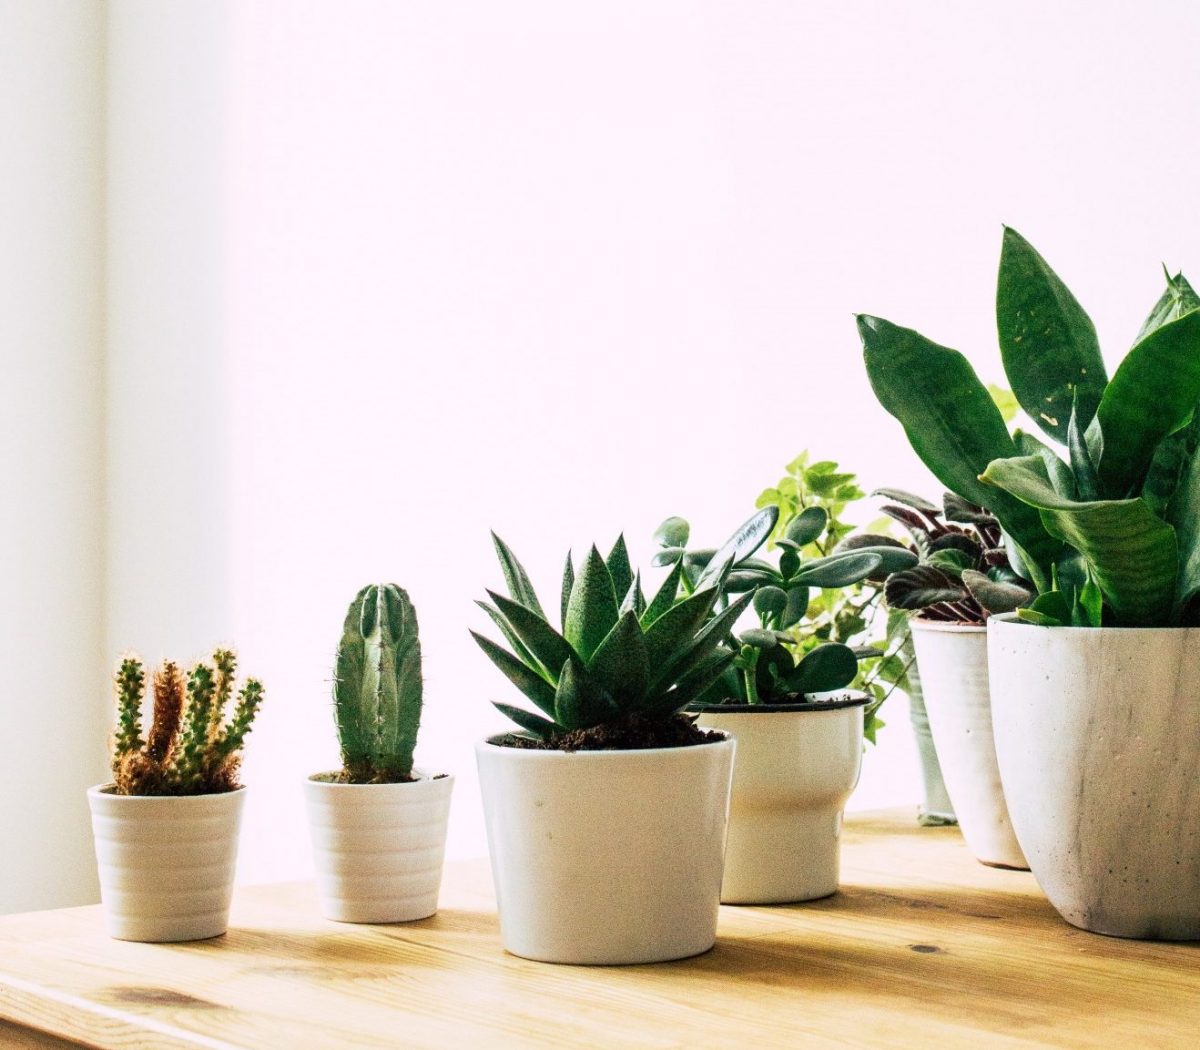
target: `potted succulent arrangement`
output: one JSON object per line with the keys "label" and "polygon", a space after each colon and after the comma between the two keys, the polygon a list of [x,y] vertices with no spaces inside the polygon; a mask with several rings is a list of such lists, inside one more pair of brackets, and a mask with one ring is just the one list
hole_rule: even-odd
{"label": "potted succulent arrangement", "polygon": [[[748,595],[759,625],[735,634],[735,623],[723,623],[724,645],[732,658],[723,674],[692,705],[701,726],[729,733],[737,742],[728,842],[721,898],[724,903],[774,903],[809,900],[835,893],[838,884],[840,827],[843,808],[858,779],[861,766],[864,711],[871,699],[865,693],[846,691],[857,675],[859,652],[840,642],[824,642],[804,652],[793,634],[804,619],[814,590],[839,588],[860,582],[887,564],[891,569],[915,563],[917,557],[895,543],[805,560],[801,551],[827,530],[828,513],[815,505],[798,513],[778,541],[780,553],[776,564],[751,556],[777,523],[778,507],[761,509],[748,530],[759,537],[730,575],[725,589]],[[702,568],[721,553],[685,551],[690,529],[682,518],[670,518],[656,535],[673,567],[668,582],[685,574],[685,564]]]}
{"label": "potted succulent arrangement", "polygon": [[902,422],[916,451],[948,489],[993,511],[1004,531],[1013,568],[1040,592],[1026,608],[987,621],[996,757],[1014,830],[1039,884],[1062,916],[1083,929],[1120,936],[1167,939],[1200,938],[1200,797],[1194,773],[1200,737],[1200,673],[1200,461],[1200,300],[1182,276],[1172,276],[1119,368],[1109,378],[1091,320],[1044,259],[1015,230],[1005,230],[996,297],[1000,350],[1011,387],[1027,413],[1059,449],[1027,433],[1011,436],[963,355],[878,318],[858,318],[870,379],[884,407]]}
{"label": "potted succulent arrangement", "polygon": [[148,731],[142,727],[147,676],[138,657],[124,657],[115,675],[118,723],[112,750],[113,782],[88,789],[103,905],[110,935],[117,939],[148,942],[188,941],[214,937],[226,933],[236,860],[239,827],[245,792],[238,779],[241,749],[262,702],[263,686],[249,678],[233,698],[237,656],[230,649],[217,649],[210,662],[198,663],[185,675],[177,663],[165,660],[153,674],[153,713]]}
{"label": "potted succulent arrangement", "polygon": [[701,729],[680,712],[716,680],[734,656],[719,650],[724,631],[751,601],[743,595],[710,620],[740,549],[733,549],[685,595],[675,574],[647,600],[620,538],[606,559],[592,546],[577,575],[569,554],[561,587],[560,630],[551,625],[524,568],[505,543],[493,537],[509,594],[492,593],[482,605],[510,648],[471,632],[486,655],[538,711],[500,703],[494,705],[521,728],[480,741],[477,754],[504,947],[514,954],[541,961],[583,964],[645,963],[692,956],[710,949],[715,941],[734,744],[727,735]]}
{"label": "potted succulent arrangement", "polygon": [[988,670],[986,621],[990,615],[1012,612],[1035,599],[1035,590],[1009,567],[998,521],[990,512],[948,492],[941,507],[901,490],[887,489],[876,493],[892,500],[882,511],[908,528],[920,563],[888,575],[884,594],[889,607],[909,613],[929,721],[951,799],[968,847],[983,864],[1024,870],[1028,867],[1011,825],[1001,783],[993,739]]}
{"label": "potted succulent arrangement", "polygon": [[[873,744],[884,724],[879,713],[885,701],[898,689],[908,697],[910,721],[920,763],[923,794],[918,810],[918,822],[928,827],[957,822],[944,782],[926,711],[907,615],[885,609],[882,601],[883,575],[873,575],[853,585],[812,592],[803,631],[795,632],[795,641],[804,651],[827,641],[837,641],[873,653],[860,652],[859,671],[853,686],[871,697],[864,711],[864,737]],[[898,545],[891,537],[874,535],[886,521],[866,525],[866,533],[854,534],[854,526],[841,517],[855,504],[867,499],[855,476],[830,460],[811,461],[807,450],[788,463],[784,476],[758,496],[756,507],[778,506],[780,515],[766,546],[772,549],[798,515],[810,507],[821,507],[829,515],[825,530],[800,552],[814,558],[861,545]]]}
{"label": "potted succulent arrangement", "polygon": [[358,923],[392,923],[422,919],[436,913],[454,777],[428,774],[412,765],[423,702],[422,660],[416,613],[407,593],[395,584],[372,584],[360,590],[348,608],[337,653],[333,690],[334,712],[343,768],[309,777],[305,784],[321,911],[329,920]]}

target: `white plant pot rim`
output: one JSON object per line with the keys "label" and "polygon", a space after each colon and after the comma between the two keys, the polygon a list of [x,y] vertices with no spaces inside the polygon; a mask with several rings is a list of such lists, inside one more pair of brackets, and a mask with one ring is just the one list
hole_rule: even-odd
{"label": "white plant pot rim", "polygon": [[431,774],[414,767],[411,772],[414,778],[409,781],[399,781],[395,782],[362,784],[348,782],[319,780],[318,778],[341,772],[337,770],[327,770],[308,775],[304,780],[324,787],[333,788],[362,789],[367,788],[404,788],[441,779],[450,778],[452,774],[444,773]]}
{"label": "white plant pot rim", "polygon": [[718,715],[727,714],[760,714],[789,713],[798,714],[839,710],[868,705],[871,701],[871,697],[864,693],[854,690],[846,690],[846,699],[830,700],[798,701],[793,703],[773,704],[706,704],[689,707],[687,711],[694,713]]}
{"label": "white plant pot rim", "polygon": [[1063,625],[1055,626],[1044,626],[1021,621],[1015,612],[991,616],[988,621],[1010,627],[1049,631],[1057,633],[1085,633],[1098,635],[1102,633],[1118,633],[1122,635],[1147,634],[1161,634],[1165,632],[1187,633],[1193,632],[1200,636],[1200,627],[1166,626],[1131,627],[1112,625],[1097,627],[1084,627]]}
{"label": "white plant pot rim", "polygon": [[121,794],[114,790],[116,786],[112,781],[102,784],[98,784],[88,788],[87,793],[88,797],[96,796],[134,802],[146,802],[170,799],[183,803],[198,803],[204,800],[237,795],[244,792],[248,789],[243,785],[231,791],[196,794],[159,794],[145,795],[135,794],[129,795]]}
{"label": "white plant pot rim", "polygon": [[708,731],[719,735],[721,739],[711,739],[690,744],[671,747],[618,749],[580,749],[573,751],[545,748],[528,748],[507,746],[496,742],[512,736],[513,732],[504,732],[480,739],[476,744],[477,749],[489,749],[520,756],[522,761],[541,761],[561,759],[565,757],[596,762],[627,759],[631,756],[656,757],[702,747],[727,743],[732,739],[729,734],[718,730]]}
{"label": "white plant pot rim", "polygon": [[986,622],[982,624],[932,620],[922,618],[918,616],[914,616],[909,619],[910,627],[926,631],[953,633],[984,633],[987,629]]}

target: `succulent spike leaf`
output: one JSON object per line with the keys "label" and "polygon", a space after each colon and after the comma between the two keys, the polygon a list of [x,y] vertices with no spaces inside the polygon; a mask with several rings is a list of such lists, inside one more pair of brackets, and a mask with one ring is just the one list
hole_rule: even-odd
{"label": "succulent spike leaf", "polygon": [[619,615],[617,600],[611,575],[597,548],[593,544],[580,573],[573,586],[568,604],[565,632],[566,640],[584,661],[590,660],[596,649],[616,623]]}
{"label": "succulent spike leaf", "polygon": [[622,596],[627,593],[633,582],[633,573],[623,533],[617,539],[610,553],[606,559],[606,566],[609,571],[613,584],[614,591],[617,596]]}
{"label": "succulent spike leaf", "polygon": [[493,542],[511,598],[544,617],[543,612],[526,571],[511,549],[494,531],[492,535]]}

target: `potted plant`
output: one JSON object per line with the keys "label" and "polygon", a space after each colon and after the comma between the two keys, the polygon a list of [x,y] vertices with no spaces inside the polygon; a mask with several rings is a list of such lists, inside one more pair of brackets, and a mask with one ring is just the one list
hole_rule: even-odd
{"label": "potted plant", "polygon": [[505,543],[493,537],[509,594],[490,593],[484,608],[508,643],[508,649],[472,631],[484,653],[541,713],[503,703],[494,705],[522,729],[492,736],[476,746],[503,943],[512,954],[548,962],[591,964],[644,963],[686,957],[709,950],[715,939],[734,744],[726,734],[702,730],[680,712],[711,685],[732,658],[718,649],[724,630],[750,602],[744,595],[710,620],[738,551],[734,550],[686,596],[675,574],[647,601],[621,538],[606,559],[592,546],[577,575],[568,554],[562,585],[561,631],[552,626],[520,562]]}
{"label": "potted plant", "polygon": [[333,690],[334,712],[342,762],[341,770],[312,775],[305,784],[321,911],[330,920],[358,923],[388,923],[418,920],[436,913],[454,777],[428,774],[412,765],[423,701],[421,648],[415,611],[407,593],[396,584],[372,584],[360,590],[348,608],[337,652]]}
{"label": "potted plant", "polygon": [[878,493],[894,501],[882,509],[909,529],[920,563],[888,575],[884,594],[889,607],[909,613],[929,721],[949,792],[964,836],[975,857],[986,865],[1020,869],[1028,867],[1013,831],[1004,798],[994,746],[988,673],[986,621],[990,615],[1010,612],[1031,602],[1036,592],[1012,570],[1001,544],[1000,525],[990,512],[948,492],[941,507],[902,490],[890,489]]}
{"label": "potted plant", "polygon": [[[845,691],[858,674],[858,654],[846,644],[825,641],[804,653],[792,633],[805,617],[813,589],[849,586],[876,572],[887,557],[893,567],[914,562],[916,558],[898,545],[836,554],[805,560],[801,552],[827,529],[828,514],[814,505],[797,515],[780,538],[777,564],[747,555],[730,575],[726,589],[749,596],[759,625],[734,635],[735,623],[724,624],[724,645],[732,659],[720,678],[691,705],[699,713],[698,725],[728,733],[737,743],[728,839],[721,898],[724,903],[762,904],[809,900],[830,895],[837,890],[841,815],[861,771],[864,711],[871,699],[865,694]],[[707,565],[711,552],[685,552],[690,530],[684,519],[670,518],[660,528],[656,538],[674,560],[673,576],[682,576],[686,565]],[[761,544],[779,513],[773,505],[759,512]]]}
{"label": "potted plant", "polygon": [[197,663],[185,677],[178,664],[165,660],[153,674],[153,717],[148,731],[143,732],[144,666],[135,655],[122,659],[115,676],[119,720],[112,751],[113,782],[88,789],[101,891],[109,934],[117,939],[150,942],[198,940],[222,935],[227,929],[236,859],[239,826],[245,792],[238,779],[241,748],[262,702],[263,686],[249,678],[233,699],[236,655],[229,649],[217,649],[209,663]]}
{"label": "potted plant", "polygon": [[1009,383],[1025,411],[1062,452],[1030,434],[1010,435],[965,357],[878,318],[859,317],[869,375],[884,407],[901,420],[918,454],[952,492],[991,509],[1005,531],[1013,567],[1040,591],[1028,608],[988,620],[989,662],[996,750],[1005,796],[1019,842],[1041,887],[1065,919],[1088,930],[1122,936],[1170,939],[1200,938],[1200,797],[1194,777],[1200,722],[1194,684],[1200,671],[1200,613],[1196,599],[1200,561],[1200,462],[1194,452],[1200,442],[1200,300],[1182,276],[1168,277],[1168,285],[1118,369],[1109,378],[1089,316],[1045,261],[1016,231],[1005,230],[997,296],[998,339]]}
{"label": "potted plant", "polygon": [[[864,736],[872,745],[884,724],[879,714],[885,701],[898,689],[908,697],[910,722],[919,757],[923,791],[917,814],[920,825],[939,826],[957,822],[945,787],[927,715],[907,616],[893,612],[881,617],[883,576],[875,575],[849,586],[812,592],[803,631],[796,634],[796,643],[806,650],[829,640],[878,652],[860,655],[858,674],[852,686],[871,697],[864,711]],[[831,460],[811,461],[807,450],[788,463],[784,476],[760,494],[755,505],[761,508],[776,506],[781,513],[766,546],[771,550],[797,516],[812,506],[824,509],[829,517],[824,531],[802,549],[801,553],[816,558],[866,542],[871,545],[898,545],[890,536],[864,541],[864,533],[854,534],[854,526],[842,518],[849,508],[867,498],[856,477]],[[877,532],[881,522],[867,526],[867,533]]]}

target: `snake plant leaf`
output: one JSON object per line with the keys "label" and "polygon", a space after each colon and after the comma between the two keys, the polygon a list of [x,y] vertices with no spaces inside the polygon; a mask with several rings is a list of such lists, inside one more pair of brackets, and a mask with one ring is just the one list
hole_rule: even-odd
{"label": "snake plant leaf", "polygon": [[826,643],[816,647],[804,656],[788,676],[785,683],[793,693],[804,694],[841,689],[849,685],[858,673],[858,661],[852,649],[840,643]]}
{"label": "snake plant leaf", "polygon": [[1097,466],[1101,489],[1106,498],[1124,499],[1140,491],[1159,443],[1188,424],[1200,398],[1200,311],[1192,311],[1153,330],[1129,351],[1106,388],[1096,413],[1096,424],[1105,444]]}
{"label": "snake plant leaf", "polygon": [[1017,449],[996,406],[963,354],[931,342],[916,332],[864,314],[857,320],[870,382],[882,406],[902,423],[913,449],[944,486],[964,498],[991,509],[1022,554],[1035,582],[1048,581],[1050,568],[1061,546],[1047,533],[1037,513],[1021,501],[983,485],[977,478],[992,460],[1017,455]]}
{"label": "snake plant leaf", "polygon": [[1176,494],[1184,485],[1200,446],[1200,405],[1198,405],[1189,424],[1181,430],[1163,440],[1155,451],[1141,494],[1158,516],[1167,517],[1178,529],[1180,522],[1169,519],[1170,507],[1175,500]]}
{"label": "snake plant leaf", "polygon": [[860,582],[878,570],[882,562],[882,556],[875,553],[855,551],[844,554],[835,554],[805,562],[788,580],[791,585],[801,584],[821,588],[838,588]]}
{"label": "snake plant leaf", "polygon": [[734,565],[755,553],[766,541],[776,525],[779,515],[779,506],[772,505],[758,511],[739,527],[720,549],[711,556],[697,583],[697,589],[704,588],[712,582],[728,562]]}
{"label": "snake plant leaf", "polygon": [[1153,514],[1142,498],[1077,502],[1059,496],[1052,487],[1040,456],[994,461],[983,475],[985,480],[1028,502],[1040,512],[1048,530],[1080,552],[1101,591],[1112,608],[1119,624],[1153,626],[1165,623],[1170,616],[1176,592],[1179,558],[1174,528]]}
{"label": "snake plant leaf", "polygon": [[1100,498],[1098,474],[1079,421],[1078,404],[1072,407],[1067,434],[1067,442],[1070,461],[1070,469],[1075,482],[1075,493],[1065,492],[1059,485],[1054,485],[1056,491],[1061,495],[1074,496],[1082,501],[1091,501]]}
{"label": "snake plant leaf", "polygon": [[566,627],[567,611],[571,592],[573,588],[575,576],[572,553],[568,551],[565,562],[560,602],[560,622],[564,632]]}
{"label": "snake plant leaf", "polygon": [[752,597],[747,594],[730,603],[728,607],[707,621],[692,641],[682,648],[676,656],[667,661],[658,669],[651,667],[652,679],[649,687],[654,690],[670,679],[681,680],[690,676],[709,659],[727,636],[733,625],[747,607]]}
{"label": "snake plant leaf", "polygon": [[612,696],[589,674],[587,669],[577,657],[573,656],[563,665],[559,675],[554,704],[554,720],[565,729],[583,729],[602,724],[619,713],[619,709]]}
{"label": "snake plant leaf", "polygon": [[1175,527],[1181,562],[1177,590],[1177,604],[1181,610],[1186,609],[1200,590],[1200,455],[1193,451],[1167,509],[1166,519]]}
{"label": "snake plant leaf", "polygon": [[1073,608],[1072,614],[1073,620],[1076,626],[1097,627],[1102,626],[1103,596],[1099,587],[1089,572],[1087,580],[1083,587],[1078,591],[1075,605],[1081,615],[1077,615],[1077,610]]}
{"label": "snake plant leaf", "polygon": [[803,509],[787,526],[784,533],[784,538],[802,547],[818,539],[828,524],[829,516],[825,508],[818,506],[811,506]]}
{"label": "snake plant leaf", "polygon": [[517,657],[526,664],[536,668],[539,663],[497,608],[487,602],[480,600],[476,600],[475,604],[484,611],[500,631]]}
{"label": "snake plant leaf", "polygon": [[489,596],[529,652],[547,673],[547,677],[552,680],[556,669],[560,668],[575,653],[571,645],[546,621],[526,607],[495,592],[488,591]]}
{"label": "snake plant leaf", "polygon": [[983,573],[970,569],[963,569],[961,580],[971,595],[986,612],[993,615],[1011,612],[1029,604],[1035,596],[1031,588],[1015,582],[995,580]]}
{"label": "snake plant leaf", "polygon": [[487,637],[471,631],[472,636],[483,651],[496,666],[518,689],[540,709],[553,718],[555,710],[555,687],[537,672]]}
{"label": "snake plant leaf", "polygon": [[610,695],[620,700],[645,695],[650,676],[646,645],[636,612],[631,609],[624,613],[596,650],[587,667],[588,676]]}
{"label": "snake plant leaf", "polygon": [[810,590],[807,586],[799,585],[793,585],[787,591],[787,604],[780,621],[780,626],[786,629],[794,626],[806,615],[809,603]]}
{"label": "snake plant leaf", "polygon": [[587,662],[618,620],[619,614],[617,601],[611,576],[604,560],[593,544],[569,597],[564,633],[567,641],[583,661]]}
{"label": "snake plant leaf", "polygon": [[517,557],[503,540],[493,530],[492,539],[511,599],[520,603],[544,618],[544,614],[528,575]]}
{"label": "snake plant leaf", "polygon": [[633,581],[629,587],[619,607],[619,615],[631,610],[639,617],[645,612],[646,602],[641,585],[640,570],[635,575]]}
{"label": "snake plant leaf", "polygon": [[625,596],[633,582],[633,572],[623,534],[620,534],[606,560],[606,565],[613,583],[614,593],[619,596]]}
{"label": "snake plant leaf", "polygon": [[1013,433],[1014,441],[1021,456],[1040,456],[1043,460],[1055,491],[1066,498],[1075,498],[1077,494],[1076,479],[1069,466],[1061,459],[1056,451],[1042,441],[1035,435],[1018,429]]}
{"label": "snake plant leaf", "polygon": [[673,516],[663,521],[653,535],[653,539],[662,547],[685,548],[690,535],[690,527],[688,522],[681,517]]}
{"label": "snake plant leaf", "polygon": [[873,491],[871,495],[905,505],[923,514],[937,516],[941,513],[941,508],[920,496],[902,489],[890,488],[880,488]]}
{"label": "snake plant leaf", "polygon": [[935,566],[924,564],[890,575],[885,585],[885,599],[890,609],[919,610],[938,603],[960,601],[964,596],[964,589],[956,580]]}
{"label": "snake plant leaf", "polygon": [[682,561],[676,561],[672,569],[659,588],[640,617],[640,623],[643,629],[647,628],[674,605],[678,593],[684,567]]}
{"label": "snake plant leaf", "polygon": [[548,742],[560,729],[555,723],[524,709],[500,702],[493,702],[493,706],[503,714],[536,738]]}
{"label": "snake plant leaf", "polygon": [[787,607],[788,599],[787,593],[783,588],[773,585],[769,585],[759,588],[753,595],[752,602],[755,612],[762,616],[772,616],[782,614]]}
{"label": "snake plant leaf", "polygon": [[1005,227],[996,295],[996,308],[999,342],[1005,371],[1013,391],[1024,410],[1049,436],[1065,445],[1073,399],[1078,397],[1079,417],[1084,427],[1094,416],[1108,380],[1093,323],[1077,300],[1036,250],[1016,230]]}
{"label": "snake plant leaf", "polygon": [[1173,278],[1164,266],[1167,287],[1144,322],[1135,340],[1139,342],[1154,331],[1192,311],[1200,308],[1200,299],[1182,273],[1177,273]]}
{"label": "snake plant leaf", "polygon": [[656,677],[672,655],[681,650],[686,641],[697,635],[714,607],[719,591],[716,587],[702,589],[674,605],[651,623],[645,630],[645,639],[648,659],[652,675]]}

